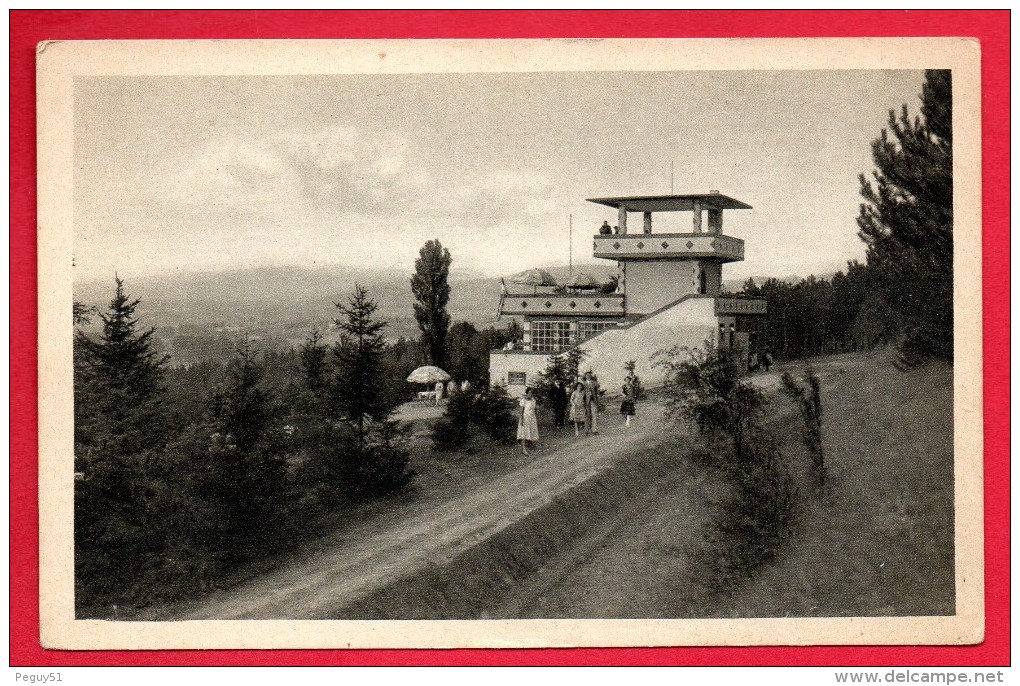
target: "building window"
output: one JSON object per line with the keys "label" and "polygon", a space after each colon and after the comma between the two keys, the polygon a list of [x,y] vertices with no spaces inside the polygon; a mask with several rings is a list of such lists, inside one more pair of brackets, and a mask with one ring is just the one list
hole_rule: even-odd
{"label": "building window", "polygon": [[527,376],[526,372],[514,371],[508,371],[508,385],[517,385],[524,386],[527,382]]}
{"label": "building window", "polygon": [[613,328],[617,325],[615,321],[581,321],[579,324],[579,340],[583,340],[593,335],[606,329]]}
{"label": "building window", "polygon": [[574,342],[569,321],[531,321],[531,350],[541,352],[556,352],[564,350],[571,346]]}

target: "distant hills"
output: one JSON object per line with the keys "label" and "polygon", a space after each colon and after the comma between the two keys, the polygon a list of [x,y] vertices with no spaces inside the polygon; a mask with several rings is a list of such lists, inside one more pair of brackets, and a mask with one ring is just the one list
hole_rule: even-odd
{"label": "distant hills", "polygon": [[[158,327],[161,339],[178,361],[184,363],[204,357],[199,351],[181,348],[188,337],[235,339],[244,331],[266,340],[267,347],[297,346],[314,326],[325,332],[337,314],[334,303],[346,299],[357,282],[364,286],[379,305],[378,316],[388,322],[387,338],[416,337],[420,334],[413,316],[410,270],[370,270],[344,266],[306,268],[292,266],[165,274],[129,280],[124,283],[130,297],[142,299],[137,313],[144,324]],[[451,300],[448,308],[453,321],[468,321],[480,328],[494,325],[501,287],[499,278],[468,271],[455,271],[451,276]],[[113,293],[113,280],[75,283],[75,299],[89,305],[104,307]],[[603,281],[616,271],[611,267],[576,265],[574,271],[584,271]],[[569,270],[566,265],[544,266],[561,282],[568,278]],[[727,281],[724,286],[733,292],[741,289],[744,279]],[[509,283],[511,290],[528,288]],[[759,284],[768,277],[754,277]]]}

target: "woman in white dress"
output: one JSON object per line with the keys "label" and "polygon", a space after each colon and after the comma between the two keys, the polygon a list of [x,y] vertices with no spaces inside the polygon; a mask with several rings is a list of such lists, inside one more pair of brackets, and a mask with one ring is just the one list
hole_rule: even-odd
{"label": "woman in white dress", "polygon": [[537,416],[537,403],[533,391],[530,387],[525,390],[525,394],[519,403],[521,407],[517,435],[517,439],[521,441],[522,450],[523,454],[528,455],[530,454],[528,450],[529,443],[536,443],[539,439]]}

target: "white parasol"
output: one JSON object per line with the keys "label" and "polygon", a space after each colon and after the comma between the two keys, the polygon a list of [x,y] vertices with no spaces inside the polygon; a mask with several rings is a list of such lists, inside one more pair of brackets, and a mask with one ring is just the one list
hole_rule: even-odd
{"label": "white parasol", "polygon": [[433,384],[437,382],[445,382],[451,378],[450,374],[443,370],[435,366],[424,366],[416,369],[407,377],[407,381],[413,383]]}
{"label": "white parasol", "polygon": [[533,286],[537,293],[537,287],[542,286],[558,286],[557,282],[554,276],[546,270],[538,268],[532,268],[514,275],[510,279],[512,283],[528,285]]}

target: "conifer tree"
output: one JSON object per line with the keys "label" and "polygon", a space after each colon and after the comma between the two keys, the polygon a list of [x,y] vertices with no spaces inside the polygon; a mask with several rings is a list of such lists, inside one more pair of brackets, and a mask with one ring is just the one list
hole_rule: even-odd
{"label": "conifer tree", "polygon": [[341,332],[341,338],[334,348],[334,355],[337,369],[334,397],[337,409],[357,427],[360,440],[365,440],[365,417],[381,422],[389,417],[394,406],[393,401],[385,390],[384,369],[384,353],[386,344],[381,332],[387,326],[386,322],[373,319],[378,305],[370,299],[366,289],[356,284],[354,291],[347,303],[335,303],[342,316],[334,321]]}
{"label": "conifer tree", "polygon": [[901,317],[904,328],[901,349],[906,362],[932,357],[952,358],[953,328],[953,214],[952,91],[951,72],[947,70],[928,70],[921,95],[921,116],[911,119],[906,104],[898,118],[890,111],[889,125],[872,144],[873,158],[877,168],[871,181],[860,175],[861,192],[866,201],[861,207],[858,219],[859,235],[868,247],[868,265],[885,301]]}
{"label": "conifer tree", "polygon": [[152,339],[156,328],[140,330],[135,313],[140,301],[126,296],[121,278],[116,278],[115,294],[106,311],[98,313],[103,329],[96,340],[81,331],[76,332],[75,342],[79,357],[75,382],[76,422],[76,443],[97,448],[101,443],[105,451],[123,455],[158,446],[165,439],[166,428],[164,424],[161,399],[163,368],[169,357],[157,353]]}
{"label": "conifer tree", "polygon": [[243,453],[251,453],[267,430],[272,414],[270,393],[261,386],[264,371],[258,360],[258,353],[246,335],[238,345],[236,352],[227,369],[228,379],[226,386],[213,395],[213,412],[215,421],[225,437],[229,436],[236,448]]}
{"label": "conifer tree", "polygon": [[[117,277],[114,296],[105,311],[97,313],[103,326],[96,339],[79,330],[74,339],[75,469],[79,476],[75,480],[75,572],[82,603],[113,593],[125,593],[143,564],[151,520],[147,505],[154,484],[146,468],[150,457],[164,444],[167,433],[163,404],[162,372],[167,358],[156,351],[152,339],[155,329],[140,330],[135,312],[140,301],[130,299],[124,291],[123,282]],[[75,322],[81,323],[88,310],[75,306]]]}
{"label": "conifer tree", "polygon": [[319,329],[313,329],[301,347],[299,352],[306,388],[311,391],[318,392],[326,386],[327,380],[327,359],[328,347],[323,341],[323,337]]}

